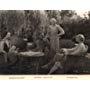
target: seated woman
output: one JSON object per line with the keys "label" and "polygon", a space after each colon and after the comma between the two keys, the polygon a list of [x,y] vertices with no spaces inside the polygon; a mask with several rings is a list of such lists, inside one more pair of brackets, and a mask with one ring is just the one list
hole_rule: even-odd
{"label": "seated woman", "polygon": [[[84,43],[85,39],[84,35],[80,34],[79,33],[76,37],[76,40],[78,43],[76,46],[70,49],[65,49],[67,48],[61,49],[63,50],[63,54],[57,53],[59,54],[56,54],[54,58],[55,64],[54,65],[50,70],[48,74],[50,74],[54,72],[59,68],[63,69],[61,68],[63,68],[62,63],[62,61],[66,60],[66,56],[69,55],[71,55],[72,57],[72,55],[76,57],[78,56],[81,57],[79,56],[84,56],[86,53],[88,49],[88,45],[87,47]],[[75,63],[74,62],[74,64],[75,64]]]}
{"label": "seated woman", "polygon": [[3,55],[6,63],[7,61],[7,54],[9,50],[10,46],[10,41],[11,33],[8,32],[5,37],[1,40],[0,45],[0,53],[3,53]]}
{"label": "seated woman", "polygon": [[88,46],[84,44],[85,39],[84,35],[80,34],[79,33],[76,37],[76,42],[77,42],[76,46],[70,49],[64,49],[66,50],[66,54],[69,55],[73,55],[76,56],[74,55],[79,56],[84,56],[86,53],[88,49]]}

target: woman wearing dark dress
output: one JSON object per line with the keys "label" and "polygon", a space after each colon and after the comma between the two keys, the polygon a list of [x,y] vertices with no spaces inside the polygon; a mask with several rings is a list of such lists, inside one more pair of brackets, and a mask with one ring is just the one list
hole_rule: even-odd
{"label": "woman wearing dark dress", "polygon": [[1,40],[0,45],[0,53],[3,53],[4,59],[6,63],[7,61],[7,54],[9,51],[10,45],[10,41],[11,33],[8,32],[5,37]]}

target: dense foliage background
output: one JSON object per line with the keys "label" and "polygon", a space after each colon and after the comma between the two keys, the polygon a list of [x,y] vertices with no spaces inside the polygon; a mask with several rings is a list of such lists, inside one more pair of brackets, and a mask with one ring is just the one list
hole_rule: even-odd
{"label": "dense foliage background", "polygon": [[18,31],[18,32],[23,30],[20,30],[23,28],[24,30],[23,31],[25,32],[29,31],[28,30],[32,32],[30,33],[34,33],[32,35],[36,32],[41,30],[41,29],[45,30],[47,27],[49,23],[49,21],[48,23],[49,19],[53,17],[57,19],[57,23],[61,25],[64,29],[66,33],[65,38],[69,38],[68,39],[72,37],[72,36],[77,34],[80,33],[84,34],[86,37],[87,38],[89,39],[90,37],[89,33],[90,34],[89,28],[90,30],[90,14],[88,11],[88,17],[84,16],[86,17],[83,18],[78,15],[77,14],[75,11],[69,10],[62,10],[60,11],[56,10],[52,10],[40,11],[36,10],[32,11],[34,10],[29,11],[29,10],[22,11],[18,10],[19,11],[13,10],[9,10],[7,11],[0,11],[0,30],[1,34],[5,32],[5,31],[9,31],[13,33],[17,31]]}
{"label": "dense foliage background", "polygon": [[[49,22],[50,18],[54,18],[53,17],[57,19],[57,23],[62,26],[65,31],[65,36],[64,34],[63,39],[67,39],[68,41],[65,41],[67,42],[69,43],[69,41],[72,37],[79,33],[81,33],[85,35],[86,39],[88,39],[86,43],[89,45],[90,45],[89,43],[90,41],[89,42],[90,36],[90,12],[88,11],[87,18],[85,14],[83,18],[78,15],[77,14],[74,10],[60,10],[62,11],[56,10],[48,10],[42,11],[36,10],[32,11],[34,10],[6,10],[2,11],[1,9],[0,14],[0,34],[2,38],[4,37],[7,31],[11,32],[12,34],[13,36],[13,34],[18,35],[23,38],[23,37],[27,37],[29,41],[33,41],[34,39],[34,41],[39,37],[39,33],[42,32],[44,32],[45,33],[49,24]],[[63,45],[63,41],[62,40],[62,45],[60,46],[66,46],[70,47],[71,43],[70,45],[65,44],[64,40],[64,45]]]}

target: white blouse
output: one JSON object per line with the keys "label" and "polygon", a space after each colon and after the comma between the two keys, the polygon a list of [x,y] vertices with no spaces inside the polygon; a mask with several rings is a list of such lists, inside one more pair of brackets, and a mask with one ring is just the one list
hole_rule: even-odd
{"label": "white blouse", "polygon": [[74,48],[68,49],[66,49],[67,55],[82,55],[86,53],[88,49],[89,48],[85,45],[83,44],[85,43],[81,43],[77,44]]}

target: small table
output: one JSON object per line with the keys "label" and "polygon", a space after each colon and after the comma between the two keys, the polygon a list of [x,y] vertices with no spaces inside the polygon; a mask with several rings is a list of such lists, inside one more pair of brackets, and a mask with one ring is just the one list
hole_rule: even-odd
{"label": "small table", "polygon": [[[19,56],[19,60],[20,60],[20,67],[19,67],[20,73],[22,71],[22,63],[23,61],[25,62],[25,60],[28,65],[31,65],[29,63],[33,63],[33,67],[35,68],[35,71],[32,71],[35,72],[35,74],[38,74],[39,73],[39,65],[41,60],[43,59],[44,56],[44,53],[43,52],[33,52],[33,51],[21,52],[18,55]],[[33,62],[34,62],[34,63]]]}

